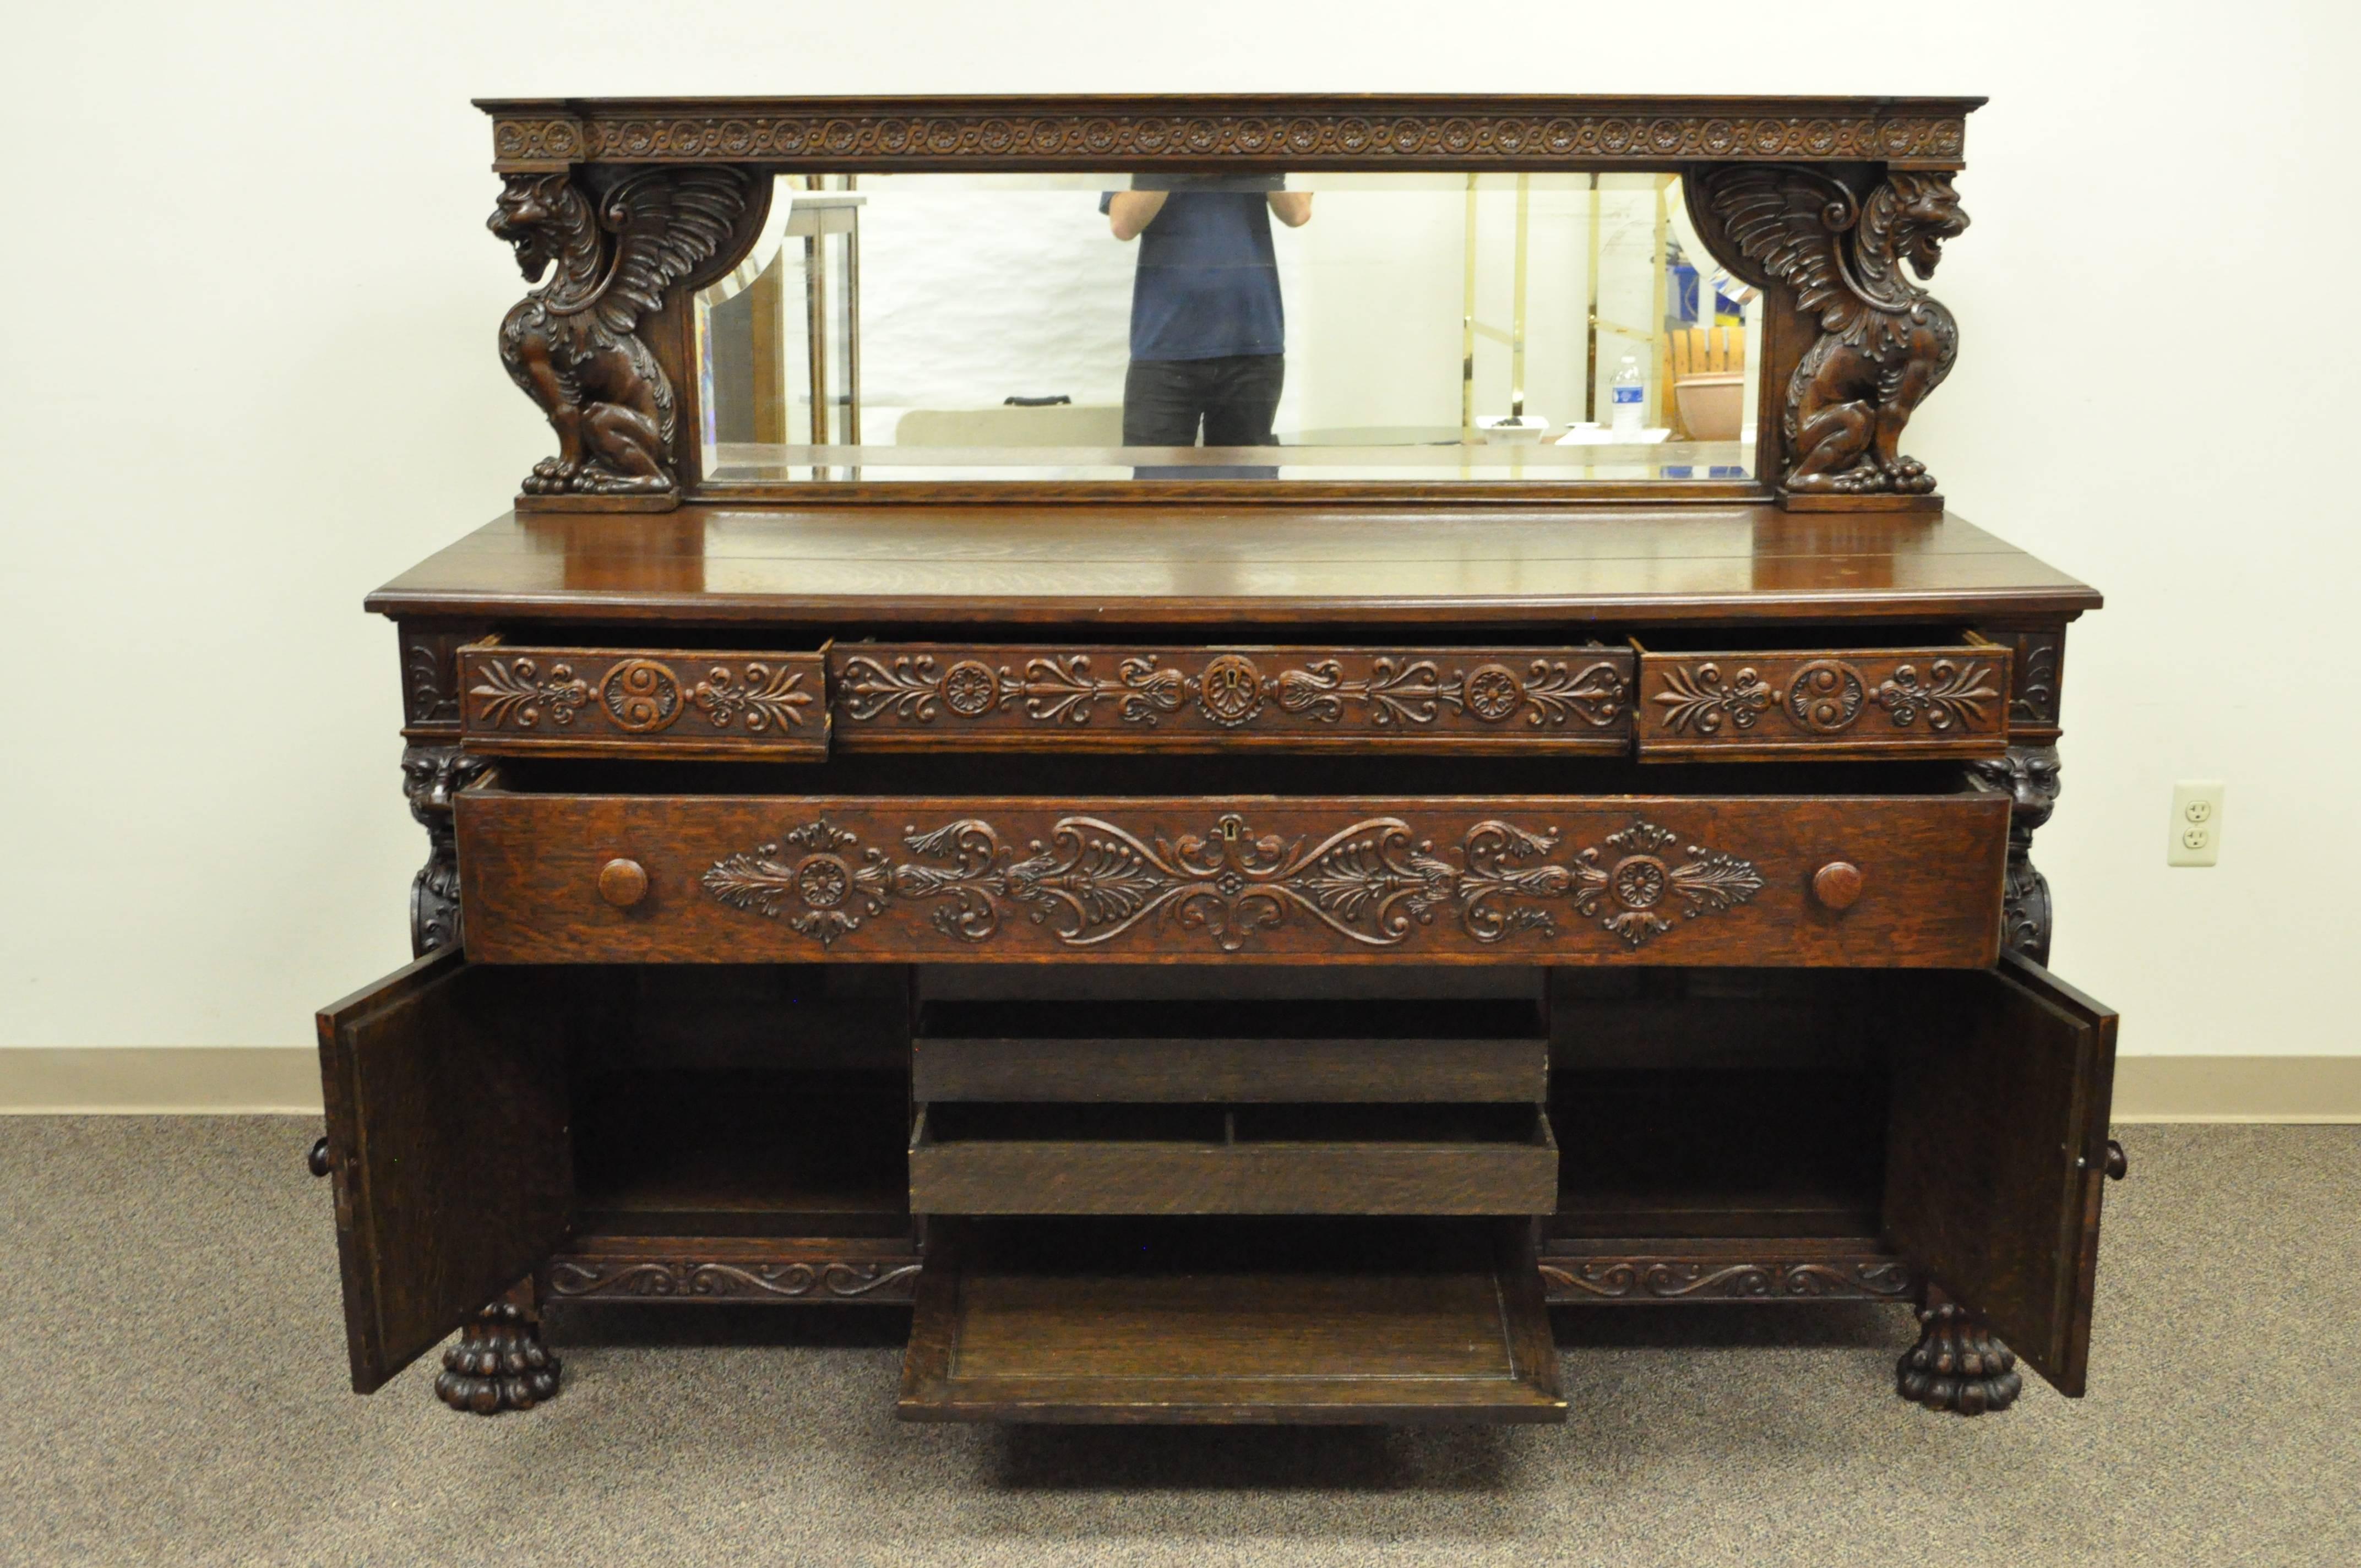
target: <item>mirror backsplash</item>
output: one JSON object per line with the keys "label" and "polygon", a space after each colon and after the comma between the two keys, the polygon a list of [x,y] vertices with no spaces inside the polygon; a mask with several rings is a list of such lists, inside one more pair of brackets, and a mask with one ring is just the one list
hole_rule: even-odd
{"label": "mirror backsplash", "polygon": [[1692,231],[1674,173],[1191,175],[1148,174],[780,176],[763,234],[741,266],[695,297],[697,411],[708,485],[864,481],[1296,479],[1430,481],[1696,481],[1752,478],[1762,309],[1752,290],[1720,273]]}

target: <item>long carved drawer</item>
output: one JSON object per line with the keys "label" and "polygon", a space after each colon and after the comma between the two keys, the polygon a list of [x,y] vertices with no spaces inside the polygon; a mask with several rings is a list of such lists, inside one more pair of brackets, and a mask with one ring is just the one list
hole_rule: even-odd
{"label": "long carved drawer", "polygon": [[1622,648],[1183,648],[903,644],[837,644],[827,660],[836,745],[841,750],[1316,750],[1629,751],[1632,653]]}
{"label": "long carved drawer", "polygon": [[1829,760],[2000,756],[2005,751],[2013,649],[1974,637],[1957,646],[1763,652],[1657,652],[1638,645],[1637,688],[1632,706],[1638,758],[1642,762],[1752,761],[1804,756]]}
{"label": "long carved drawer", "polygon": [[630,650],[506,646],[496,641],[470,644],[457,651],[463,744],[470,751],[487,754],[818,762],[828,754],[829,725],[823,650],[804,652]]}
{"label": "long carved drawer", "polygon": [[493,961],[1359,961],[1984,967],[1996,956],[2009,801],[2001,795],[1306,798],[1266,796],[1077,799],[539,794],[506,789],[497,769],[459,794],[456,812],[466,942],[471,958]]}

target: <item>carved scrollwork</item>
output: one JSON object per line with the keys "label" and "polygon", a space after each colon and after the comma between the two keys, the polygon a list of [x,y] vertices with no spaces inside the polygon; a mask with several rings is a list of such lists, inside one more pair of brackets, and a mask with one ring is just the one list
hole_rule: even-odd
{"label": "carved scrollwork", "polygon": [[1609,730],[1624,713],[1629,681],[1615,662],[1541,658],[1448,668],[1435,657],[1395,654],[1348,663],[1341,657],[1310,658],[1268,671],[1245,652],[1226,651],[1189,670],[1160,652],[1121,656],[1111,674],[1099,674],[1089,653],[1047,653],[995,666],[972,655],[943,663],[932,654],[848,656],[835,682],[840,718],[852,725],[885,719],[928,725],[946,716],[976,722],[1006,714],[1042,724],[1088,725],[1104,702],[1121,724],[1152,729],[1188,708],[1218,730],[1246,729],[1270,721],[1334,728],[1355,722],[1397,731],[1436,729],[1447,716],[1464,715],[1488,728],[1521,722],[1534,729]]}
{"label": "carved scrollwork", "polygon": [[1723,263],[1757,287],[1783,287],[1819,330],[1790,378],[1780,415],[1788,460],[1780,483],[1793,495],[1928,495],[1937,487],[1924,466],[1900,453],[1897,443],[1915,409],[1946,378],[1957,356],[1958,334],[1951,313],[1909,277],[1931,278],[1946,241],[1964,232],[1969,222],[1947,173],[1894,170],[1862,190],[1830,173],[1804,165],[1729,165],[1709,170],[1689,186],[1690,209],[1701,236]]}
{"label": "carved scrollwork", "polygon": [[552,664],[545,675],[535,660],[526,657],[511,661],[487,660],[478,666],[477,682],[467,693],[475,702],[475,722],[488,728],[535,729],[544,716],[555,726],[570,726],[591,698],[590,684],[579,678],[571,663],[562,662]]}
{"label": "carved scrollwork", "polygon": [[654,354],[637,334],[642,316],[658,311],[670,291],[734,260],[766,203],[768,184],[742,168],[713,168],[602,174],[600,185],[565,170],[511,173],[487,226],[512,247],[527,281],[551,278],[510,312],[499,332],[501,360],[514,382],[541,406],[559,441],[557,455],[538,464],[522,485],[533,498],[600,497],[675,498],[679,490],[671,451],[678,429],[675,390]]}
{"label": "carved scrollwork", "polygon": [[1876,689],[1874,699],[1898,727],[1910,727],[1923,716],[1927,729],[1942,732],[1983,720],[1988,705],[1997,702],[2001,691],[1991,684],[1993,669],[1975,662],[1938,659],[1929,663],[1927,676],[1922,677],[1914,664],[1903,663]]}
{"label": "carved scrollwork", "polygon": [[635,1260],[560,1257],[550,1266],[549,1285],[552,1296],[568,1299],[786,1299],[901,1300],[909,1297],[923,1266],[917,1261],[879,1263],[841,1260],[726,1261],[687,1259]]}
{"label": "carved scrollwork", "polygon": [[1547,1297],[1556,1302],[1703,1299],[1904,1299],[1916,1282],[1906,1263],[1894,1258],[1848,1258],[1804,1261],[1611,1257],[1578,1258],[1544,1257],[1539,1266]]}
{"label": "carved scrollwork", "polygon": [[801,727],[805,720],[804,709],[814,702],[813,695],[801,689],[803,673],[752,661],[741,674],[726,664],[713,664],[688,694],[691,702],[717,729],[741,723],[750,732]]}
{"label": "carved scrollwork", "polygon": [[987,942],[1018,914],[1068,948],[1104,946],[1153,918],[1183,932],[1202,932],[1221,952],[1240,952],[1258,932],[1301,917],[1362,947],[1397,947],[1443,913],[1455,914],[1467,938],[1489,945],[1518,932],[1555,933],[1552,905],[1562,900],[1634,948],[1674,926],[1658,906],[1689,918],[1738,907],[1766,885],[1752,862],[1693,844],[1671,860],[1659,853],[1677,840],[1672,831],[1641,820],[1562,863],[1550,859],[1560,835],[1493,819],[1474,824],[1447,855],[1398,817],[1364,818],[1316,839],[1256,833],[1240,814],[1223,814],[1207,835],[1143,836],[1099,817],[1064,817],[1019,850],[984,819],[961,819],[901,839],[909,859],[899,860],[819,818],[770,844],[719,861],[701,878],[707,893],[727,905],[777,919],[829,946],[897,899],[933,905],[928,917],[939,931],[968,942]]}
{"label": "carved scrollwork", "polygon": [[1741,667],[1726,678],[1719,663],[1708,662],[1692,668],[1677,664],[1667,665],[1663,672],[1667,690],[1657,695],[1655,701],[1664,707],[1664,723],[1674,734],[1692,730],[1702,736],[1719,733],[1726,723],[1737,730],[1750,730],[1773,703],[1775,694],[1752,667]]}

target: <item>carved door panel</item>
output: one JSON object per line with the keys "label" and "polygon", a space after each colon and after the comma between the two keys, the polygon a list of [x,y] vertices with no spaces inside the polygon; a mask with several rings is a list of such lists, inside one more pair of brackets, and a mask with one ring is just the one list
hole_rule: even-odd
{"label": "carved door panel", "polygon": [[559,1243],[572,1206],[572,1183],[563,1044],[564,1011],[543,971],[470,966],[455,948],[432,953],[317,1015],[327,1138],[354,1388],[370,1393],[544,1260]]}
{"label": "carved door panel", "polygon": [[1889,1236],[1927,1278],[1987,1323],[2023,1360],[2070,1398],[2082,1395],[2087,1364],[2117,1023],[2116,1014],[2012,951],[1992,971],[1918,974],[1894,985],[1894,1104],[1884,1208]]}

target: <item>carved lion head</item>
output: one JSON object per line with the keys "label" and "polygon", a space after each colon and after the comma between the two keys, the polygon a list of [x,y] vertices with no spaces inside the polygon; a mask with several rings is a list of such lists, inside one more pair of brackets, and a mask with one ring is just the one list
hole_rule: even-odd
{"label": "carved lion head", "polygon": [[1931,278],[1939,263],[1942,243],[1961,234],[1970,224],[1948,173],[1891,172],[1887,184],[1893,194],[1892,231],[1895,254],[1921,278]]}
{"label": "carved lion head", "polygon": [[522,275],[528,282],[536,282],[558,258],[564,243],[567,204],[580,203],[565,172],[508,175],[488,225],[492,234],[513,247]]}

